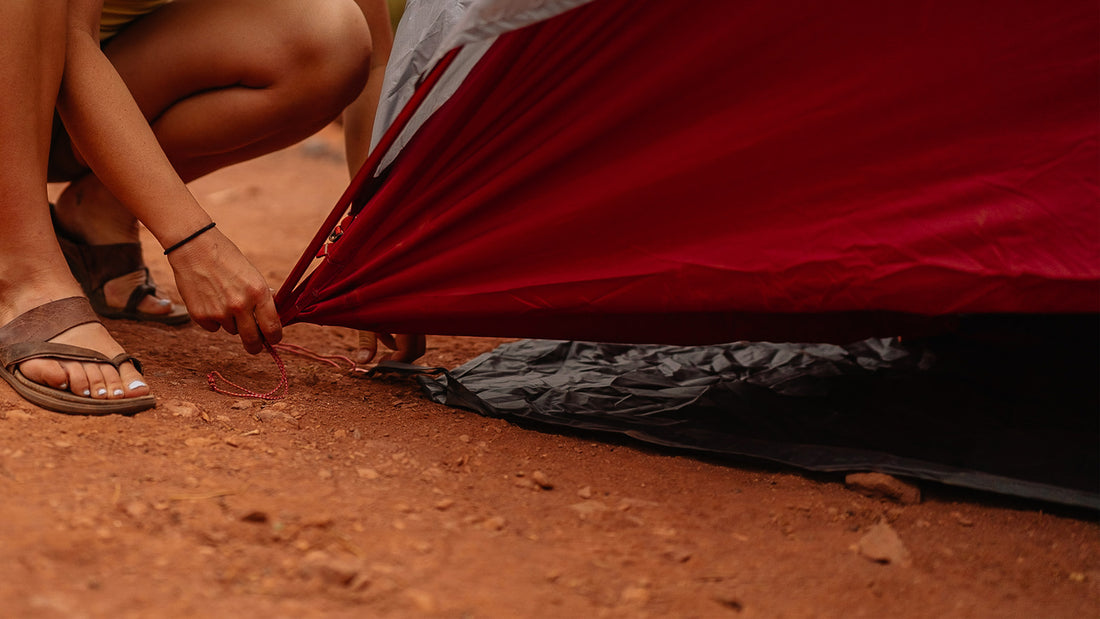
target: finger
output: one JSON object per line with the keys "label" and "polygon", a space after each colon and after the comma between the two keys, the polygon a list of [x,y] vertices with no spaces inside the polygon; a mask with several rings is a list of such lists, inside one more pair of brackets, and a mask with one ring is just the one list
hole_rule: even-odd
{"label": "finger", "polygon": [[377,353],[377,336],[374,332],[368,331],[359,331],[359,347],[356,353],[356,364],[367,364],[371,362]]}
{"label": "finger", "polygon": [[263,339],[255,319],[251,314],[246,315],[240,315],[236,318],[237,330],[246,351],[251,354],[257,354],[263,350]]}
{"label": "finger", "polygon": [[209,332],[215,332],[222,328],[222,324],[217,321],[205,318],[201,319],[196,317],[192,313],[192,320],[203,329]]}
{"label": "finger", "polygon": [[263,336],[264,341],[273,345],[279,343],[282,338],[282,324],[273,298],[269,289],[269,291],[257,306],[254,315],[255,322]]}
{"label": "finger", "polygon": [[232,335],[238,335],[239,333],[240,322],[245,322],[234,315],[227,318],[220,322],[220,326],[227,332]]}

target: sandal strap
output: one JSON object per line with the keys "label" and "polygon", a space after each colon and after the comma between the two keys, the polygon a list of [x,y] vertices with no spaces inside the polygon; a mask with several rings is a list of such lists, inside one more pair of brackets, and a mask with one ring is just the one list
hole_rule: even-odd
{"label": "sandal strap", "polygon": [[131,363],[140,374],[144,374],[143,366],[137,358],[127,353],[122,353],[111,358],[91,349],[71,345],[48,342],[23,342],[9,347],[0,349],[0,364],[9,371],[25,361],[41,358],[60,359],[82,362],[104,363],[109,364],[118,369],[127,362]]}
{"label": "sandal strap", "polygon": [[99,321],[87,298],[83,297],[71,297],[50,302],[34,308],[17,317],[6,325],[0,328],[0,349],[8,349],[17,344],[28,342],[43,343],[76,326]]}
{"label": "sandal strap", "polygon": [[135,357],[128,353],[121,353],[107,361],[117,369],[119,369],[124,363],[129,362],[134,366],[138,373],[144,375],[143,366],[141,362]]}
{"label": "sandal strap", "polygon": [[0,329],[0,364],[7,372],[11,372],[21,363],[32,359],[45,358],[109,364],[118,369],[125,363],[129,362],[143,375],[142,364],[130,354],[123,352],[111,358],[97,351],[82,347],[46,341],[73,327],[99,321],[86,297],[70,297],[41,305],[22,314]]}
{"label": "sandal strap", "polygon": [[114,364],[113,360],[98,352],[93,350],[71,345],[38,341],[27,341],[18,343],[0,350],[0,363],[9,370],[20,363],[33,359],[44,358],[68,360],[82,362],[109,363]]}
{"label": "sandal strap", "polygon": [[146,266],[142,266],[139,270],[143,270],[145,274],[145,282],[136,286],[131,293],[123,310],[128,313],[134,313],[138,312],[138,306],[143,299],[147,296],[156,296],[157,289]]}
{"label": "sandal strap", "polygon": [[74,235],[65,230],[58,219],[55,207],[51,204],[51,215],[56,236],[71,270],[86,294],[95,299],[102,299],[102,305],[107,306],[102,296],[105,285],[112,280],[140,271],[144,274],[143,283],[137,285],[131,292],[122,312],[128,314],[139,314],[138,306],[146,296],[157,296],[157,288],[143,257],[141,244],[132,242],[101,245],[89,245]]}

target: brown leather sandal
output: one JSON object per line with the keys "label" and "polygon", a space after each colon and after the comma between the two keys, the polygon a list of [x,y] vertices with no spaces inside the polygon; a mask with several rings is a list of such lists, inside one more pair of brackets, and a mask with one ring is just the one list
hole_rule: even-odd
{"label": "brown leather sandal", "polygon": [[142,371],[140,362],[129,354],[123,353],[111,359],[99,352],[81,347],[47,341],[78,325],[99,321],[87,300],[82,297],[70,297],[39,306],[19,316],[0,329],[0,377],[7,381],[18,394],[30,402],[45,409],[68,414],[91,415],[132,414],[154,407],[157,400],[151,395],[119,399],[98,399],[82,396],[31,381],[20,372],[19,366],[22,362],[39,358],[48,358],[109,364],[117,368],[130,361],[138,371]]}
{"label": "brown leather sandal", "polygon": [[[59,223],[56,215],[51,208],[56,236],[73,274],[82,287],[96,313],[107,318],[132,320],[174,325],[187,323],[190,318],[184,306],[173,303],[171,311],[163,314],[156,314],[139,311],[138,306],[147,295],[156,295],[157,290],[142,256],[141,245],[137,243],[128,243],[101,245],[90,245],[68,233]],[[125,306],[121,308],[111,306],[106,302],[104,287],[110,280],[139,271],[145,271],[145,281],[133,289]]]}

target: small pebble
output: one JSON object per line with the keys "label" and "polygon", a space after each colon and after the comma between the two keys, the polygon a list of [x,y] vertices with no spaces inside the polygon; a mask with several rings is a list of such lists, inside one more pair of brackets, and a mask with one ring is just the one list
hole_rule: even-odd
{"label": "small pebble", "polygon": [[192,437],[184,440],[185,446],[198,448],[207,447],[217,442],[216,439],[204,437]]}
{"label": "small pebble", "polygon": [[910,564],[910,556],[909,552],[894,529],[883,520],[872,526],[864,536],[859,540],[857,549],[862,556],[879,563],[906,566]]}
{"label": "small pebble", "polygon": [[178,400],[171,400],[162,404],[165,410],[174,416],[186,418],[192,417],[198,413],[198,407],[194,404],[189,402]]}
{"label": "small pebble", "polygon": [[140,519],[148,512],[148,506],[144,503],[140,501],[132,501],[125,506],[123,511],[132,518],[136,519]]}
{"label": "small pebble", "polygon": [[600,513],[607,512],[610,508],[605,504],[600,501],[594,500],[590,500],[570,505],[569,508],[578,514],[582,520],[590,518]]}
{"label": "small pebble", "polygon": [[535,470],[531,475],[531,480],[541,488],[545,490],[552,490],[555,486],[542,471]]}
{"label": "small pebble", "polygon": [[974,526],[975,522],[971,519],[965,516],[961,512],[955,511],[949,513],[953,519],[960,525],[966,527],[970,527]]}
{"label": "small pebble", "polygon": [[886,498],[905,505],[911,505],[921,503],[921,494],[919,488],[914,485],[902,481],[892,476],[880,473],[873,472],[869,473],[855,473],[845,476],[845,482],[848,487],[867,496],[874,498]]}
{"label": "small pebble", "polygon": [[328,584],[338,586],[348,586],[362,570],[362,564],[358,559],[348,556],[332,556],[323,551],[317,550],[308,553],[303,561],[302,574],[308,577],[316,577]]}
{"label": "small pebble", "polygon": [[691,551],[684,548],[670,548],[664,552],[664,557],[669,560],[675,563],[685,563],[689,561],[693,555]]}
{"label": "small pebble", "polygon": [[621,591],[619,602],[624,605],[639,605],[644,604],[649,601],[650,597],[648,590],[643,587],[633,586],[628,586]]}
{"label": "small pebble", "polygon": [[513,482],[516,487],[524,488],[531,490],[538,490],[539,486],[535,482],[530,479],[526,478],[519,478]]}

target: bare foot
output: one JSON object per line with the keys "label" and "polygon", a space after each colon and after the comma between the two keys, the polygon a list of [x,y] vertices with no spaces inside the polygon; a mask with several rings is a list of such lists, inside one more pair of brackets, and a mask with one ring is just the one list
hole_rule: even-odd
{"label": "bare foot", "polygon": [[[76,395],[101,399],[117,399],[149,395],[150,390],[141,375],[131,363],[125,363],[118,370],[110,364],[72,361],[49,358],[39,358],[26,361],[19,365],[20,372],[29,380],[58,389],[69,391]],[[97,351],[111,358],[124,352],[123,348],[113,339],[101,323],[93,322],[74,327],[49,340],[56,343],[67,344]]]}
{"label": "bare foot", "polygon": [[[72,392],[77,395],[99,399],[116,399],[141,396],[151,393],[149,388],[132,364],[126,363],[117,370],[110,364],[85,363],[44,358],[26,361],[20,365],[20,370],[29,380]],[[110,358],[125,352],[110,336],[100,323],[90,323],[72,328],[50,341],[84,347],[102,352]]]}
{"label": "bare foot", "polygon": [[[138,222],[102,185],[94,176],[90,174],[72,183],[63,191],[56,204],[55,212],[62,227],[69,234],[89,245],[104,245],[122,243],[136,243],[140,241]],[[106,303],[113,308],[125,307],[133,290],[145,282],[145,272],[137,271],[104,283],[103,290]],[[170,299],[156,295],[146,295],[137,306],[139,312],[156,315],[165,315],[173,311],[173,304]]]}

